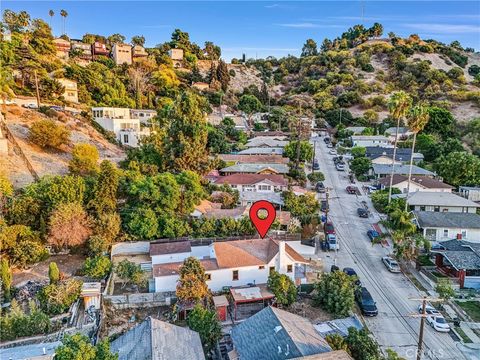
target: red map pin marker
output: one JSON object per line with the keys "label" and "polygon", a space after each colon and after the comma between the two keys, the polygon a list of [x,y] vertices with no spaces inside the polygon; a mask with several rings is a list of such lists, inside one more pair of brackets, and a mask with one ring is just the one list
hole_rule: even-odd
{"label": "red map pin marker", "polygon": [[[252,205],[250,209],[249,214],[250,219],[257,230],[261,238],[263,239],[274,221],[276,217],[276,211],[273,205],[269,201],[261,200],[256,202]],[[264,210],[267,212],[267,216],[264,218],[260,218],[258,215],[259,210]]]}

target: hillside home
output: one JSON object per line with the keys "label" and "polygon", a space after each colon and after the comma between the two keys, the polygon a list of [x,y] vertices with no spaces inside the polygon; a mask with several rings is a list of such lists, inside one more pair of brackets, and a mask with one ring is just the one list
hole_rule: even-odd
{"label": "hillside home", "polygon": [[63,79],[57,79],[57,80],[65,89],[63,95],[64,99],[69,102],[78,103],[78,95],[77,82],[73,80],[69,79],[61,78]]}
{"label": "hillside home", "polygon": [[440,246],[431,250],[431,254],[435,254],[435,264],[439,272],[443,273],[457,281],[461,288],[467,288],[480,289],[480,244],[469,242],[462,240],[453,239],[453,240],[444,241],[439,243]]}
{"label": "hillside home", "polygon": [[[366,152],[365,156],[372,160],[372,163],[383,164],[391,164],[394,150],[393,147],[372,147],[368,146],[370,147],[366,147]],[[412,152],[410,148],[398,148],[395,155],[395,159],[396,163],[400,163],[409,164]],[[424,159],[423,154],[419,153],[413,153],[413,159],[414,163],[418,162]]]}
{"label": "hillside home", "polygon": [[[391,175],[392,171],[392,164],[372,164],[372,167],[370,171],[370,175],[374,176],[377,180]],[[434,177],[436,175],[434,173],[428,170],[419,167],[413,164],[411,174],[414,176]],[[393,166],[394,175],[408,175],[410,170],[410,166],[401,164]]]}
{"label": "hillside home", "polygon": [[399,141],[402,140],[406,140],[409,136],[413,135],[413,132],[407,127],[399,127],[398,132],[398,136],[396,130],[397,132],[396,127],[391,127],[385,130],[385,136],[387,136],[392,143],[394,142],[396,137],[397,137]]}
{"label": "hillside home", "polygon": [[132,59],[135,62],[137,62],[145,60],[148,56],[148,54],[144,47],[139,45],[135,45],[131,47]]}
{"label": "hillside home", "polygon": [[237,164],[240,163],[271,163],[288,164],[289,159],[280,155],[273,155],[269,154],[265,155],[260,154],[256,155],[242,154],[219,154],[218,157],[225,162]]}
{"label": "hillside home", "polygon": [[112,57],[115,62],[116,65],[120,65],[124,64],[131,65],[132,63],[132,49],[130,45],[126,44],[117,43],[113,45],[112,52]]}
{"label": "hillside home", "polygon": [[236,287],[251,284],[266,284],[270,271],[275,270],[282,274],[285,274],[298,284],[306,282],[305,273],[307,261],[285,242],[267,238],[263,239],[242,240],[218,242],[203,246],[192,246],[190,241],[184,241],[164,243],[150,243],[150,254],[152,261],[155,292],[174,292],[179,278],[179,270],[185,259],[191,256],[197,257],[205,269],[207,276],[207,285],[211,291],[219,291],[227,286]]}
{"label": "hillside home", "polygon": [[76,39],[72,39],[70,40],[71,46],[71,51],[76,53],[77,57],[83,60],[90,61],[92,60],[92,49],[90,44],[86,44],[81,40]]}
{"label": "hillside home", "polygon": [[417,225],[422,232],[425,238],[432,241],[440,241],[449,240],[454,238],[468,241],[478,243],[480,244],[480,216],[475,213],[445,212],[419,211],[414,211],[415,221]]}
{"label": "hillside home", "polygon": [[255,164],[245,163],[241,164],[236,164],[219,170],[222,175],[229,175],[238,173],[247,174],[287,174],[289,170],[287,164],[278,164],[274,163],[272,164],[268,163],[264,164]]}
{"label": "hillside home", "polygon": [[[447,192],[451,193],[454,187],[436,179],[424,176],[412,176],[410,184],[410,192],[422,191],[437,192]],[[403,193],[407,193],[408,183],[408,176],[397,174],[393,176],[392,187],[399,189]],[[386,176],[378,181],[382,186],[382,188],[388,188],[390,185],[390,180],[391,176]]]}
{"label": "hillside home", "polygon": [[231,218],[235,220],[239,220],[243,217],[248,216],[248,210],[246,206],[237,207],[232,209],[222,209],[222,203],[215,203],[205,199],[200,202],[200,204],[196,205],[193,212],[189,215],[192,217],[197,218],[216,219]]}
{"label": "hillside home", "polygon": [[368,147],[386,147],[391,146],[388,138],[384,136],[380,135],[353,135],[350,137],[353,146]]}
{"label": "hillside home", "polygon": [[139,119],[140,123],[144,125],[148,125],[151,124],[151,120],[157,115],[157,111],[156,110],[144,109],[131,109],[130,111],[130,115],[132,119]]}
{"label": "hillside home", "polygon": [[352,135],[361,135],[362,133],[366,128],[367,127],[361,126],[353,126],[345,128],[345,131],[349,132]]}
{"label": "hillside home", "polygon": [[56,50],[56,56],[61,59],[68,59],[71,46],[70,41],[66,40],[62,38],[57,38],[53,40]]}
{"label": "hillside home", "polygon": [[480,206],[480,205],[476,203],[455,194],[446,192],[433,192],[419,191],[414,193],[410,193],[408,197],[407,202],[411,210],[420,211],[449,212],[472,213],[476,213],[476,211]]}
{"label": "hillside home", "polygon": [[133,118],[132,119],[130,109],[125,108],[101,107],[92,108],[93,119],[107,131],[113,132],[118,140],[124,145],[132,147],[137,147],[142,137],[149,135],[149,129],[141,129],[139,119]]}
{"label": "hillside home", "polygon": [[282,193],[278,192],[259,192],[243,191],[245,192],[240,192],[239,197],[239,206],[250,206],[257,201],[264,200],[268,201],[274,205],[276,209],[280,209],[284,204]]}
{"label": "hillside home", "polygon": [[279,192],[286,191],[288,186],[288,181],[283,176],[274,174],[232,174],[234,175],[222,176],[215,181],[216,185],[229,184],[232,188],[242,192]]}
{"label": "hillside home", "polygon": [[184,55],[184,53],[183,49],[178,49],[174,48],[176,49],[170,49],[168,52],[168,54],[172,61],[175,68],[178,68],[182,66],[183,59]]}
{"label": "hillside home", "polygon": [[96,60],[101,56],[109,57],[109,52],[105,44],[97,41],[92,44],[92,55],[94,60]]}
{"label": "hillside home", "polygon": [[464,186],[460,186],[459,189],[459,195],[469,200],[476,202],[480,202],[480,187]]}

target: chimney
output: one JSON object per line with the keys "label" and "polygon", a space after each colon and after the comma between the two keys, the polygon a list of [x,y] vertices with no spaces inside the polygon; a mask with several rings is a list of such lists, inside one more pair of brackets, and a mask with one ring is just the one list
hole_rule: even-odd
{"label": "chimney", "polygon": [[456,237],[457,240],[462,240],[462,234],[460,233],[458,233]]}

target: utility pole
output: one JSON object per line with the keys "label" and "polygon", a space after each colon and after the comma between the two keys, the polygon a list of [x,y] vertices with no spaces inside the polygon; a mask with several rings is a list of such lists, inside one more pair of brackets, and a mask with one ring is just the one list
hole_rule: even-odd
{"label": "utility pole", "polygon": [[40,107],[40,99],[39,86],[38,81],[37,72],[35,69],[34,71],[35,86],[36,90],[37,106],[39,109]]}

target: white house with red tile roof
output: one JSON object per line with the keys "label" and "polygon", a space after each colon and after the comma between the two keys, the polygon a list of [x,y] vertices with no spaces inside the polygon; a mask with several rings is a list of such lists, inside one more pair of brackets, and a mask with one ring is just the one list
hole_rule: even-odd
{"label": "white house with red tile roof", "polygon": [[215,180],[216,185],[229,184],[232,188],[241,192],[245,191],[252,192],[275,192],[286,191],[288,186],[288,181],[282,175],[272,174],[242,174],[239,173],[220,177]]}
{"label": "white house with red tile roof", "polygon": [[229,286],[236,287],[251,284],[264,284],[268,281],[269,272],[274,270],[287,275],[298,284],[305,281],[305,267],[307,262],[304,258],[285,242],[266,238],[264,239],[257,239],[215,242],[207,246],[191,246],[190,241],[184,241],[168,243],[152,243],[150,247],[150,255],[152,259],[153,274],[156,292],[170,292],[175,291],[179,275],[179,270],[184,260],[190,256],[198,258],[205,269],[208,276],[207,284],[212,291],[219,291],[224,287]]}

